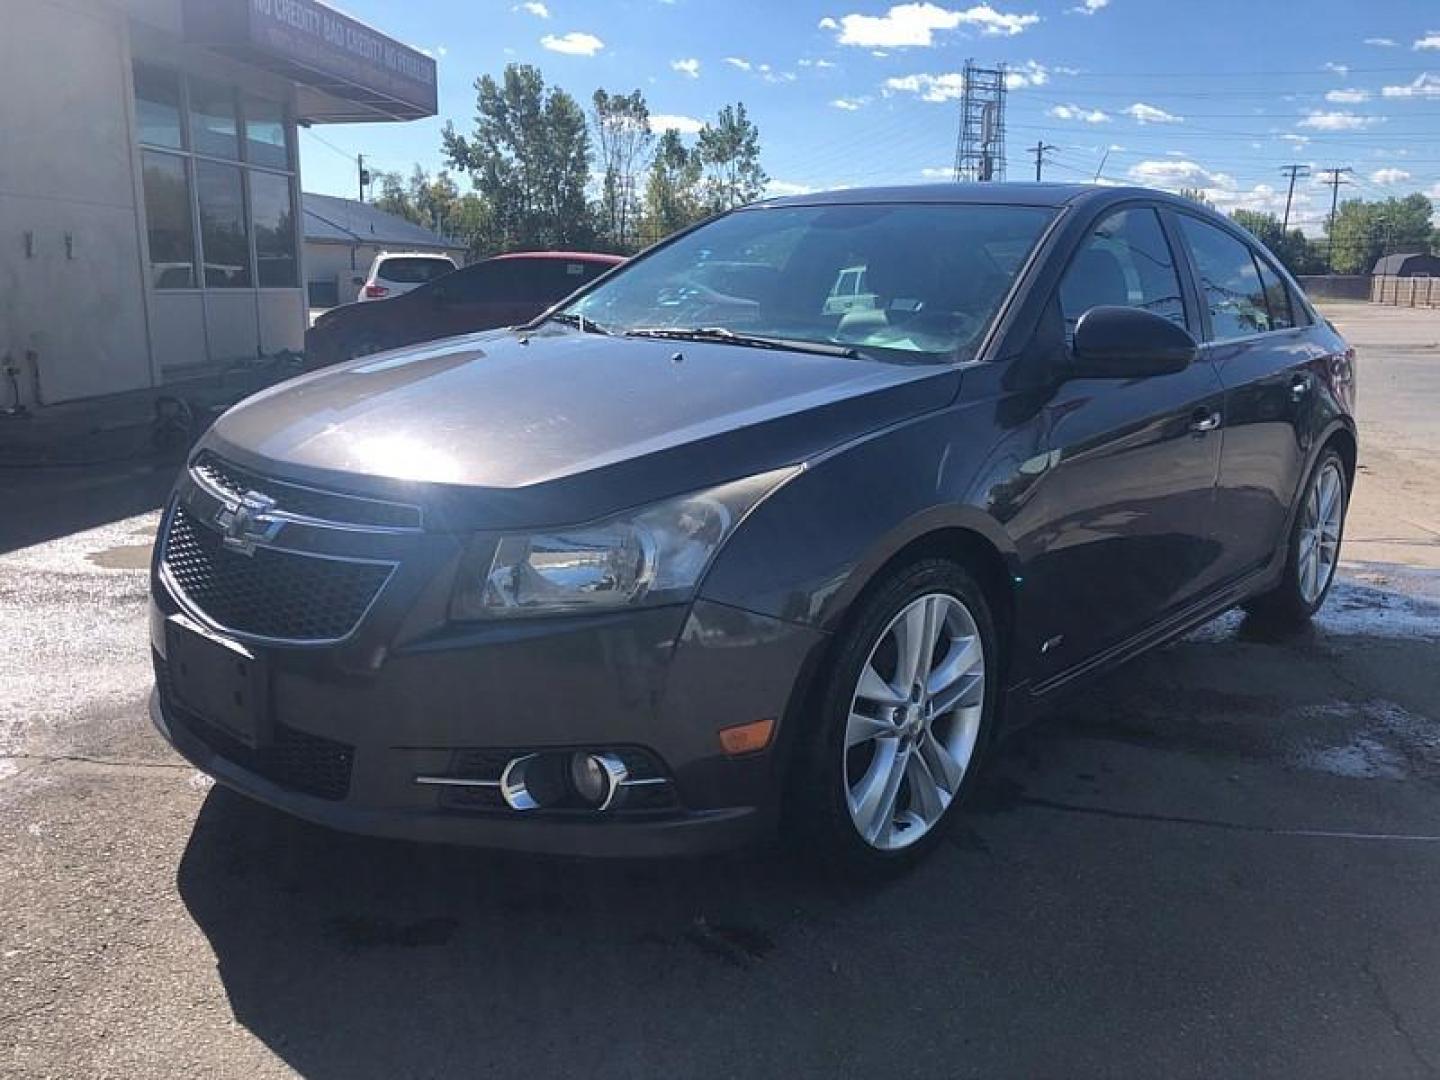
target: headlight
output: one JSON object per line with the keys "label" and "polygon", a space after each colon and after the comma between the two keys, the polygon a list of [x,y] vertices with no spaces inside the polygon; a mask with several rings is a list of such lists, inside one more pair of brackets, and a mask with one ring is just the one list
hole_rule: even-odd
{"label": "headlight", "polygon": [[690,597],[717,551],[752,507],[799,469],[785,468],[721,485],[586,526],[502,537],[496,542],[480,541],[465,562],[452,599],[452,617],[463,620],[536,614],[611,610],[623,607],[679,601]]}

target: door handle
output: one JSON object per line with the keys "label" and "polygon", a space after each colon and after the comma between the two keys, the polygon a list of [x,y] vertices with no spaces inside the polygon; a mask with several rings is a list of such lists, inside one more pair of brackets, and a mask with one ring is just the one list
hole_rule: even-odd
{"label": "door handle", "polygon": [[1296,376],[1291,380],[1290,392],[1293,401],[1298,402],[1304,398],[1311,388],[1312,381],[1310,374],[1301,374]]}
{"label": "door handle", "polygon": [[1217,429],[1221,426],[1222,418],[1219,411],[1202,408],[1196,410],[1191,419],[1189,427],[1192,432],[1203,433]]}

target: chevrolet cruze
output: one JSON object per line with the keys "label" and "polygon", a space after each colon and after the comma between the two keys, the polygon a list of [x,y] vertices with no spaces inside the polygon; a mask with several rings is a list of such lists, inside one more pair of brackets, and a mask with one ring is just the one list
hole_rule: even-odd
{"label": "chevrolet cruze", "polygon": [[181,753],[226,785],[309,820],[372,834],[571,854],[637,855],[698,852],[742,844],[779,828],[856,870],[904,866],[932,846],[961,807],[996,739],[1061,691],[1239,604],[1273,624],[1301,623],[1321,606],[1334,575],[1356,459],[1353,353],[1264,248],[1227,220],[1187,200],[1140,189],[977,184],[827,193],[775,200],[732,212],[675,237],[593,282],[533,323],[370,356],[266,390],[225,414],[195,449],[162,518],[153,571],[154,722]]}

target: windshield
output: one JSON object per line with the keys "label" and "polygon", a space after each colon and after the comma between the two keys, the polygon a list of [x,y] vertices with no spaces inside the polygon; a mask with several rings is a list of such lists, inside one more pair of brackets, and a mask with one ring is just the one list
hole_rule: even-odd
{"label": "windshield", "polygon": [[844,346],[893,359],[929,361],[971,358],[1020,266],[1053,214],[1049,209],[995,205],[893,204],[759,208],[728,214],[639,260],[563,310],[613,334],[647,330],[725,330],[737,335]]}

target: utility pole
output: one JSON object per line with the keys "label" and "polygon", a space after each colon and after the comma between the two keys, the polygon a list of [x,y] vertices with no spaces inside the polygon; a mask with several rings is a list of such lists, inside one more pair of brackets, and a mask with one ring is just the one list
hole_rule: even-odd
{"label": "utility pole", "polygon": [[1045,144],[1042,140],[1037,140],[1037,144],[1029,150],[1035,155],[1035,178],[1036,182],[1040,182],[1042,178],[1042,168],[1045,152],[1058,149],[1058,147],[1049,144]]}
{"label": "utility pole", "polygon": [[1332,167],[1320,171],[1330,176],[1328,182],[1332,187],[1332,201],[1327,232],[1327,246],[1326,267],[1327,273],[1333,272],[1333,254],[1335,221],[1338,205],[1338,189],[1343,181],[1343,175],[1353,172],[1353,167]]}
{"label": "utility pole", "polygon": [[1309,177],[1309,166],[1301,164],[1290,164],[1280,168],[1282,173],[1288,174],[1289,182],[1282,226],[1282,235],[1288,234],[1288,225],[1296,177]]}
{"label": "utility pole", "polygon": [[365,191],[370,182],[370,175],[364,164],[364,154],[359,154],[356,159],[359,190],[359,201],[363,203],[365,200]]}

